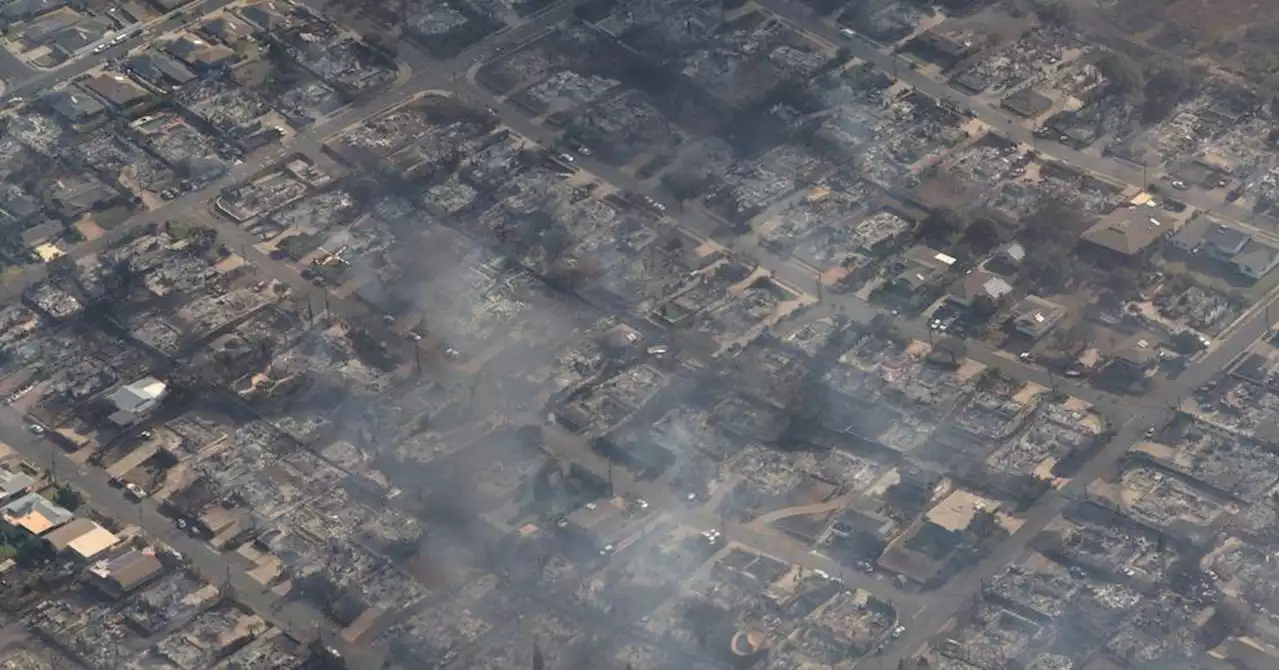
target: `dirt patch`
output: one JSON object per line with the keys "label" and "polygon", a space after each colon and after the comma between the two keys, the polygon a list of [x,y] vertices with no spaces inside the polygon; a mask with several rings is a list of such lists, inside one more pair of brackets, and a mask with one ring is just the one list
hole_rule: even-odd
{"label": "dirt patch", "polygon": [[75,223],[74,226],[87,241],[94,241],[106,233],[103,229],[96,221],[89,217],[85,217]]}
{"label": "dirt patch", "polygon": [[1202,35],[1210,35],[1248,25],[1260,23],[1275,23],[1277,19],[1277,5],[1263,0],[1179,0],[1168,8],[1166,16],[1171,20]]}

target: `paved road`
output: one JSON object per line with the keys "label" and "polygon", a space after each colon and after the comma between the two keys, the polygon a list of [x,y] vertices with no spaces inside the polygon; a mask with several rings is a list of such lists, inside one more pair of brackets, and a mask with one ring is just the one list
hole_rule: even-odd
{"label": "paved road", "polygon": [[[1260,311],[1215,351],[1173,383],[1158,390],[1148,408],[1121,426],[1117,438],[1095,457],[1063,491],[1052,493],[1031,511],[1023,527],[977,567],[951,583],[942,593],[927,596],[929,604],[911,631],[880,660],[891,663],[915,650],[963,604],[984,580],[1012,560],[1086,482],[1107,470],[1147,427],[1165,422],[1170,414],[1158,407],[1206,380],[1266,329],[1268,320]],[[573,4],[567,3],[436,68],[417,70],[405,84],[346,110],[297,136],[287,149],[304,153],[318,152],[326,136],[386,108],[407,101],[419,91],[435,88],[454,89],[463,97],[495,108],[512,129],[548,144],[556,139],[555,134],[538,126],[479,87],[454,74],[473,64],[477,53],[530,38],[567,14]],[[20,419],[11,412],[0,418],[0,434],[30,461],[45,463],[53,458],[63,476],[85,489],[94,507],[123,520],[136,514],[148,531],[168,540],[190,557],[205,577],[220,582],[227,573],[227,560],[175,531],[167,520],[155,514],[149,503],[133,506],[106,485],[105,474],[96,469],[83,472],[50,443],[32,439],[22,429]],[[250,159],[205,189],[170,202],[155,211],[133,217],[104,238],[79,246],[72,252],[78,256],[103,249],[129,229],[177,216],[193,207],[205,207],[211,194],[245,179],[269,165],[275,155],[261,155]],[[777,538],[743,527],[726,528],[727,537],[846,578],[850,582],[901,602],[905,595],[812,554],[795,555],[795,548],[778,545]],[[250,247],[257,240],[234,224],[219,220],[220,241],[244,252],[267,276],[286,282],[313,299],[318,306],[323,304],[323,292],[302,282],[291,265],[272,261]],[[247,603],[292,634],[304,636],[323,620],[316,612],[289,606],[276,615],[270,594],[252,594],[253,589],[241,589]],[[578,164],[596,174],[625,188],[642,189],[637,180],[584,157]],[[0,289],[0,299],[11,298],[45,273],[42,266],[29,271]],[[681,212],[681,223],[707,235],[719,231],[720,224],[695,212]],[[1019,378],[1035,380],[1036,370],[1002,358],[992,361]],[[359,314],[368,311],[361,302],[328,298],[334,309]],[[777,266],[792,279],[812,278],[808,271],[789,263]],[[638,487],[637,491],[656,502],[672,493]],[[850,298],[849,307],[869,319],[870,312]],[[921,89],[939,91],[940,84],[922,78]],[[708,525],[719,525],[719,519],[695,517]],[[91,59],[73,66],[88,68]],[[979,114],[999,114],[989,108]],[[419,57],[410,57],[410,63],[421,62]]]}
{"label": "paved road", "polygon": [[614,467],[611,473],[607,460],[592,451],[580,437],[570,434],[552,423],[545,430],[547,448],[553,453],[569,460],[603,478],[611,478],[615,494],[643,498],[657,509],[670,511],[680,522],[690,526],[708,529],[721,529],[725,540],[753,548],[776,558],[812,570],[821,570],[844,581],[850,588],[861,588],[883,599],[894,602],[901,611],[914,611],[933,599],[932,594],[913,594],[900,591],[887,581],[882,581],[844,565],[822,554],[810,551],[800,543],[772,530],[726,520],[711,511],[708,505],[688,502],[663,482],[636,480],[625,468]]}
{"label": "paved road", "polygon": [[[847,47],[854,56],[871,63],[885,72],[896,72],[899,79],[939,100],[946,100],[973,111],[979,119],[991,126],[998,133],[1014,141],[1035,147],[1041,152],[1069,164],[1128,184],[1139,185],[1154,183],[1161,174],[1153,167],[1144,171],[1142,167],[1083,152],[1055,141],[1033,137],[1032,130],[1021,124],[1021,119],[910,68],[907,61],[880,50],[874,43],[861,39],[849,40],[840,35],[839,30],[805,7],[785,0],[759,0],[758,4],[805,31],[830,43]],[[1220,197],[1198,190],[1178,191],[1176,198],[1194,207],[1249,225],[1257,235],[1275,242],[1277,237],[1274,221],[1264,220],[1244,208],[1223,201]]]}
{"label": "paved road", "polygon": [[138,525],[149,535],[182,553],[192,569],[208,582],[224,586],[229,579],[237,598],[260,616],[298,640],[311,640],[324,631],[326,641],[338,647],[346,656],[372,664],[352,667],[377,667],[378,660],[365,649],[353,648],[334,638],[323,615],[306,604],[279,598],[246,575],[245,569],[251,567],[243,557],[234,553],[221,554],[214,551],[204,542],[191,537],[176,528],[172,520],[160,514],[155,503],[149,499],[136,503],[126,499],[121,490],[111,487],[104,469],[78,464],[49,440],[36,438],[27,431],[22,416],[10,407],[4,405],[0,410],[0,439],[34,466],[52,469],[58,481],[70,484],[84,492],[87,504],[95,510],[124,524]]}
{"label": "paved road", "polygon": [[[26,423],[17,411],[0,406],[0,438],[28,461],[42,467],[53,467],[59,480],[68,482],[85,492],[89,506],[121,522],[138,524],[150,535],[181,551],[205,580],[221,585],[229,579],[240,601],[296,639],[307,640],[323,634],[326,641],[341,650],[354,667],[379,667],[377,653],[363,647],[348,645],[336,636],[323,615],[306,605],[277,598],[243,573],[250,565],[236,553],[218,554],[206,544],[177,530],[172,521],[161,515],[150,499],[136,504],[127,500],[120,491],[110,487],[104,470],[75,463],[50,440],[34,438],[26,429]],[[269,165],[275,157],[264,154],[236,167],[228,175],[203,189],[169,202],[157,210],[135,216],[101,238],[78,246],[71,252],[75,258],[100,251],[138,227],[176,217],[192,208],[203,209],[220,189],[238,183]],[[337,298],[301,280],[294,265],[273,261],[251,247],[258,240],[238,226],[217,217],[202,217],[216,222],[221,242],[244,253],[266,277],[282,281],[313,301],[318,314],[327,300],[332,310],[352,314],[368,313],[367,307],[358,301]],[[315,154],[327,136],[387,107],[409,100],[416,92],[450,83],[450,70],[446,67],[414,76],[401,87],[353,107],[300,135],[289,150]],[[11,300],[48,273],[45,266],[36,266],[0,286],[0,300]],[[519,42],[562,17],[568,6],[496,38],[495,43]],[[57,79],[85,70],[113,53],[109,52],[96,59],[86,59],[56,73]],[[32,92],[48,84],[55,76],[27,83]],[[472,62],[470,51],[458,59],[462,65]],[[223,0],[209,0],[204,6],[219,7]],[[18,89],[15,96],[28,89]]]}
{"label": "paved road", "polygon": [[[868,667],[893,667],[910,657],[979,593],[984,583],[1024,552],[1032,539],[1072,501],[1083,496],[1088,483],[1108,472],[1148,428],[1160,427],[1173,418],[1171,406],[1216,375],[1272,327],[1271,313],[1280,303],[1280,292],[1273,292],[1262,300],[1233,332],[1176,379],[1166,380],[1140,401],[1112,401],[1107,405],[1126,416],[1114,426],[1117,435],[1059,491],[1049,493],[1026,513],[1022,527],[975,566],[943,587],[910,627],[909,631],[882,656],[864,658],[858,665]],[[1043,151],[1076,166],[1128,183],[1143,184],[1143,169],[1094,156],[1055,143],[1034,140],[1031,132],[1002,111],[911,70],[903,64],[895,69],[902,80],[939,99],[952,101],[977,113],[978,117],[1012,140],[1035,144]],[[780,0],[761,0],[763,5],[806,30],[837,44],[849,46],[853,54],[890,72],[894,56],[883,54],[865,42],[844,40],[834,28]],[[1258,220],[1248,211],[1215,201],[1205,193],[1185,192],[1178,196],[1189,204],[1235,220]],[[1032,369],[1015,363],[1014,377],[1034,379]],[[1261,237],[1274,237],[1274,232],[1262,231]]]}
{"label": "paved road", "polygon": [[[103,251],[140,227],[182,217],[184,212],[203,211],[220,190],[239,184],[279,161],[282,154],[300,153],[314,156],[320,153],[327,138],[347,127],[390,108],[408,102],[428,90],[447,91],[459,84],[465,87],[465,80],[454,75],[471,66],[481,54],[529,39],[570,14],[575,2],[565,2],[553,7],[517,28],[500,33],[464,52],[450,61],[434,62],[420,56],[410,59],[431,67],[416,70],[408,79],[372,98],[352,105],[297,134],[290,143],[260,151],[201,189],[162,204],[156,209],[136,214],[95,240],[79,244],[69,251],[69,257],[79,258]],[[20,274],[9,278],[0,289],[0,302],[16,299],[29,287],[47,276],[47,265],[30,266]],[[220,242],[235,248],[258,241],[234,224],[219,219]],[[228,0],[206,0],[206,4],[216,7]],[[281,265],[272,261],[259,267]],[[89,69],[87,62],[74,67]],[[67,76],[65,72],[60,72],[59,77]]]}
{"label": "paved road", "polygon": [[[4,50],[0,50],[0,76],[8,85],[4,92],[5,100],[17,97],[28,98],[60,82],[67,81],[109,60],[127,55],[128,51],[142,45],[154,35],[171,30],[230,3],[232,0],[203,0],[178,10],[183,16],[176,16],[173,12],[144,25],[144,31],[123,43],[98,54],[88,53],[56,68],[42,71],[30,68]],[[12,59],[15,63],[7,63],[5,58]]]}
{"label": "paved road", "polygon": [[31,74],[31,69],[22,61],[6,49],[0,49],[0,81],[5,82],[6,90],[25,81]]}
{"label": "paved road", "polygon": [[[754,259],[781,280],[800,290],[814,292],[817,274],[813,268],[740,239],[731,239],[725,225],[709,216],[697,207],[685,207],[665,194],[651,190],[642,180],[591,157],[577,156],[575,166],[627,191],[647,195],[664,204],[682,227],[702,235],[720,239],[732,249]],[[998,369],[1007,376],[1058,389],[1094,404],[1098,411],[1111,418],[1128,416],[1133,399],[1119,399],[1103,391],[1051,374],[1046,370],[997,353],[995,349],[976,341],[969,341],[966,356],[984,365]],[[507,126],[545,146],[554,146],[561,138],[559,131],[531,122],[518,107],[510,105],[469,79],[462,78],[454,85],[462,98],[495,110]],[[824,306],[860,323],[869,323],[881,310],[851,294],[836,292],[826,289],[823,298]],[[936,336],[922,323],[899,322],[900,330],[907,336],[924,341]]]}

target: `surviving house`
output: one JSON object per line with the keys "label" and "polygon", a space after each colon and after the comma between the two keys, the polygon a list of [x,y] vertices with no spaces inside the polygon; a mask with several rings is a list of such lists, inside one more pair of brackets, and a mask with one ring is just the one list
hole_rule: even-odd
{"label": "surviving house", "polygon": [[1174,222],[1152,208],[1139,206],[1118,209],[1104,217],[1084,232],[1080,239],[1084,245],[1114,256],[1130,258],[1145,254],[1157,240],[1174,231],[1175,227]]}
{"label": "surviving house", "polygon": [[1014,327],[1017,332],[1030,338],[1038,340],[1054,328],[1065,316],[1067,311],[1064,306],[1041,297],[1033,295],[1028,295],[1013,308],[1014,315],[1013,322]]}

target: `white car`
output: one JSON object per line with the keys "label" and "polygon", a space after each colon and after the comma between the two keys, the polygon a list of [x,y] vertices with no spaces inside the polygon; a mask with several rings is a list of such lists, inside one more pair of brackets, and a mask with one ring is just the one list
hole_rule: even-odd
{"label": "white car", "polygon": [[560,153],[559,158],[563,161],[568,163],[572,163],[575,161],[575,157],[568,153]]}
{"label": "white car", "polygon": [[856,33],[850,29],[846,28],[840,30],[840,35],[847,39],[856,39]]}
{"label": "white car", "polygon": [[45,434],[45,429],[42,425],[36,424],[31,424],[29,427],[30,432],[37,436]]}
{"label": "white car", "polygon": [[93,48],[93,54],[101,54],[111,46],[110,43],[102,43]]}
{"label": "white car", "polygon": [[125,483],[125,489],[128,494],[136,500],[140,500],[147,497],[148,493],[138,485],[132,482]]}

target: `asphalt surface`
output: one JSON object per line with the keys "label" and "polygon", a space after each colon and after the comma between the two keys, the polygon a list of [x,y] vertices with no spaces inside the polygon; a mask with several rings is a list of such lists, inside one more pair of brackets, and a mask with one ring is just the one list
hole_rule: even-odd
{"label": "asphalt surface", "polygon": [[[95,510],[122,523],[140,526],[148,535],[180,552],[190,567],[206,581],[224,588],[229,584],[239,600],[259,615],[297,640],[308,641],[322,634],[326,643],[336,646],[348,657],[370,663],[378,663],[368,649],[352,647],[334,639],[323,614],[303,603],[278,597],[245,574],[245,570],[252,567],[246,559],[235,553],[217,553],[203,541],[192,537],[176,528],[174,521],[160,514],[157,505],[148,498],[136,503],[126,498],[122,490],[111,487],[104,469],[78,464],[49,440],[38,438],[29,432],[22,416],[10,407],[4,405],[0,410],[0,439],[34,466],[50,469],[56,481],[72,485],[84,493],[86,503]],[[378,667],[373,664],[353,667]]]}
{"label": "asphalt surface", "polygon": [[7,88],[12,85],[19,84],[24,81],[31,75],[32,71],[28,66],[6,49],[0,49],[0,81],[5,82]]}
{"label": "asphalt surface", "polygon": [[[725,527],[726,537],[843,578],[851,584],[895,600],[924,605],[908,632],[883,655],[872,660],[888,667],[913,653],[981,588],[981,584],[1024,550],[1028,542],[1095,477],[1106,472],[1148,427],[1164,424],[1172,415],[1166,406],[1214,375],[1268,329],[1270,316],[1258,309],[1237,331],[1181,376],[1138,401],[1117,400],[1081,385],[1056,379],[1059,388],[1104,407],[1114,420],[1127,414],[1114,440],[1090,461],[1061,491],[1052,492],[1029,511],[1024,525],[978,565],[952,581],[939,592],[914,596],[838,565],[824,557],[783,545],[770,533],[732,524]],[[101,469],[79,467],[49,441],[32,439],[16,413],[7,408],[0,412],[0,436],[33,464],[55,463],[59,478],[84,489],[94,507],[121,521],[138,520],[148,532],[181,550],[206,579],[221,584],[229,574],[245,603],[293,636],[304,640],[327,628],[323,615],[293,603],[278,610],[274,596],[246,582],[236,556],[216,555],[206,545],[178,532],[149,502],[131,503],[109,486]],[[469,102],[494,108],[507,126],[547,146],[555,146],[558,134],[530,122],[525,116],[461,75],[487,53],[526,41],[568,15],[574,3],[563,3],[516,29],[498,34],[449,62],[436,62],[409,48],[401,56],[414,70],[406,81],[369,100],[350,107],[295,136],[284,152],[317,155],[327,137],[362,119],[404,102],[427,90],[451,90]],[[78,257],[101,251],[132,229],[205,208],[215,193],[250,177],[279,160],[280,150],[255,155],[210,185],[129,219],[100,239],[74,247],[72,255]],[[294,265],[271,260],[251,247],[260,240],[232,222],[208,216],[218,230],[220,242],[245,255],[265,277],[282,281],[310,299],[320,313],[326,297],[332,310],[351,315],[366,314],[369,309],[359,301],[337,298],[301,280]],[[1020,378],[1049,386],[1047,373],[971,345],[968,356]],[[97,57],[81,59],[57,71],[29,81],[6,95],[20,95],[28,86],[32,91],[90,68],[118,54],[114,49]],[[723,225],[698,211],[677,211],[678,204],[654,194],[684,226],[708,236],[723,233]],[[646,189],[637,179],[581,155],[575,164],[623,188],[643,193]],[[803,289],[816,279],[811,270],[786,259],[761,258],[782,279]],[[898,75],[927,92],[968,106],[970,101],[943,85],[901,67]],[[631,482],[621,486],[664,507],[684,505],[668,490]],[[818,21],[797,16],[796,9],[771,0],[762,3],[824,38],[836,32]],[[44,266],[32,268],[0,289],[0,300],[11,299],[46,274]],[[1114,176],[1114,162],[1068,150],[1061,153],[1050,153],[1098,172]],[[869,320],[875,311],[854,297],[827,294],[827,301],[837,301],[852,318]],[[868,45],[849,44],[855,55],[879,64],[888,58]],[[997,127],[1006,122],[1004,114],[987,106],[974,105],[979,117]],[[698,510],[689,512],[691,521],[721,528],[721,520]],[[1016,133],[1030,134],[1018,126],[1001,130]],[[202,4],[214,8],[224,2],[211,0]],[[336,642],[345,653],[360,653]]]}
{"label": "asphalt surface", "polygon": [[[842,36],[837,28],[823,20],[810,9],[802,5],[782,0],[758,0],[758,4],[806,32],[830,43],[848,48],[853,56],[871,63],[884,72],[896,73],[897,78],[939,100],[949,101],[962,108],[973,110],[977,118],[990,126],[999,134],[1011,140],[1035,147],[1037,151],[1079,168],[1129,184],[1144,186],[1156,183],[1161,174],[1156,168],[1143,169],[1139,166],[1084,152],[1050,139],[1036,138],[1031,130],[1022,124],[1021,119],[910,68],[906,60],[890,54],[865,38],[851,40]],[[1274,242],[1278,238],[1274,221],[1263,219],[1243,208],[1223,201],[1222,197],[1201,190],[1173,191],[1171,187],[1163,185],[1162,191],[1187,204],[1251,226],[1256,234]]]}
{"label": "asphalt surface", "polygon": [[[643,498],[658,510],[667,510],[682,523],[697,528],[721,530],[723,539],[750,547],[779,559],[815,571],[820,570],[841,579],[851,588],[861,588],[876,596],[896,603],[900,610],[913,611],[930,601],[932,596],[912,594],[900,591],[889,582],[864,573],[836,561],[770,529],[758,528],[724,519],[710,510],[715,504],[702,501],[689,501],[662,481],[639,480],[622,467],[610,468],[607,460],[592,451],[582,438],[551,425],[545,429],[547,446],[553,453],[570,460],[601,478],[612,482],[615,494],[631,498]],[[722,482],[721,489],[732,484]]]}
{"label": "asphalt surface", "polygon": [[[120,522],[138,524],[150,535],[180,551],[202,578],[216,584],[230,583],[241,602],[297,640],[307,640],[322,636],[326,643],[338,648],[354,667],[379,667],[381,654],[362,645],[350,645],[338,638],[323,614],[306,604],[276,597],[243,572],[253,567],[237,553],[216,553],[206,543],[183,534],[149,499],[134,504],[109,485],[105,470],[77,464],[53,442],[31,435],[21,414],[8,406],[0,407],[0,438],[34,466],[52,467],[59,481],[70,483],[84,492],[89,506]],[[292,287],[295,292],[310,299],[318,316],[327,304],[331,310],[351,315],[368,314],[368,307],[356,300],[338,298],[302,280],[296,267],[272,260],[251,246],[261,241],[230,221],[213,216],[205,217],[216,225],[221,243],[245,255],[265,279],[276,279]],[[234,185],[278,160],[273,152],[241,163],[220,180],[165,204],[162,208],[134,216],[99,239],[76,246],[69,255],[77,258],[102,251],[134,229],[208,207],[208,201],[224,187]],[[443,72],[414,74],[403,86],[349,109],[300,135],[288,152],[318,153],[325,138],[347,126],[391,106],[410,100],[419,91],[435,88],[450,81],[446,64]],[[520,41],[562,18],[569,8],[553,11],[517,30],[491,38],[489,45]],[[11,300],[47,274],[46,266],[35,266],[0,286],[0,300]],[[55,74],[58,80],[77,70],[83,72],[112,54],[111,50],[98,58],[75,62],[73,70],[61,69]],[[469,51],[458,58],[469,64],[474,56]],[[213,8],[224,2],[206,2]]]}
{"label": "asphalt surface", "polygon": [[90,51],[58,67],[46,70],[40,70],[29,67],[7,51],[0,49],[0,77],[7,85],[3,95],[7,101],[17,97],[30,98],[60,82],[65,82],[112,59],[124,56],[131,50],[143,44],[157,34],[175,29],[231,2],[231,0],[201,0],[142,25],[135,25],[130,28],[143,28],[142,32],[126,41],[97,54]]}
{"label": "asphalt surface", "polygon": [[[1083,497],[1089,482],[1110,472],[1122,455],[1151,428],[1160,428],[1171,420],[1178,402],[1224,369],[1272,327],[1271,312],[1280,300],[1280,292],[1272,292],[1260,301],[1238,327],[1177,378],[1163,382],[1145,396],[1129,401],[1099,395],[1073,383],[1069,392],[1106,405],[1117,435],[1059,491],[1051,491],[1026,513],[1021,528],[976,565],[948,582],[910,625],[908,632],[880,656],[863,657],[858,667],[892,667],[914,656],[943,626],[970,603],[987,582],[1023,553],[1034,538],[1073,501]],[[834,44],[848,47],[855,57],[868,61],[930,95],[968,109],[1006,138],[1023,142],[1072,165],[1128,183],[1139,184],[1156,176],[1139,168],[1081,152],[1055,142],[1040,141],[1010,115],[910,69],[900,58],[896,68],[891,57],[863,41],[842,38],[836,29],[804,10],[778,0],[759,0],[762,5],[810,33]],[[1243,208],[1217,201],[1202,191],[1184,191],[1175,196],[1190,205],[1238,220],[1271,226]],[[1021,379],[1038,380],[1036,369],[1017,364],[1001,368]],[[1275,238],[1274,231],[1261,230],[1257,236]]]}

